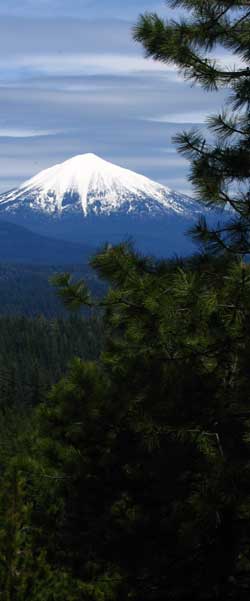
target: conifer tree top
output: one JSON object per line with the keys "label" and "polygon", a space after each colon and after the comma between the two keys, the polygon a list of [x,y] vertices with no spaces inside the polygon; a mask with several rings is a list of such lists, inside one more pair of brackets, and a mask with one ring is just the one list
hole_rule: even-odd
{"label": "conifer tree top", "polygon": [[[229,89],[229,101],[219,114],[208,117],[207,124],[215,136],[213,143],[205,138],[203,132],[197,130],[185,131],[174,138],[180,152],[189,158],[191,162],[190,180],[201,203],[221,209],[231,208],[231,213],[223,215],[223,223],[219,222],[216,228],[208,227],[205,219],[201,220],[192,232],[195,239],[214,251],[228,251],[243,255],[250,253],[250,77],[250,0],[239,1],[191,0],[168,0],[167,5],[173,9],[180,8],[184,9],[183,17],[178,16],[178,20],[165,20],[154,14],[147,13],[140,17],[134,31],[134,38],[143,45],[147,55],[163,62],[175,64],[184,77],[194,83],[198,83],[206,90],[216,90],[223,86]],[[230,67],[218,59],[218,48],[230,54]]]}
{"label": "conifer tree top", "polygon": [[[234,2],[219,2],[211,0],[168,0],[167,5],[173,8],[181,7],[189,11],[187,15],[177,20],[164,21],[155,14],[147,14],[141,16],[134,30],[135,39],[143,44],[147,55],[164,62],[176,64],[184,73],[186,77],[201,84],[207,89],[216,88],[222,85],[226,85],[249,75],[247,64],[250,60],[249,40],[250,28],[250,4],[249,0]],[[224,68],[216,58],[211,57],[210,52],[219,44],[242,59],[242,68]]]}

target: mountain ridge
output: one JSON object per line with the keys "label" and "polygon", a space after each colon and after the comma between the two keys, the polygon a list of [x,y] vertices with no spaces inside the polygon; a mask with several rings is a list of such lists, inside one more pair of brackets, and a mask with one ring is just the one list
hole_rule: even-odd
{"label": "mountain ridge", "polygon": [[90,246],[74,242],[57,239],[50,236],[45,236],[30,230],[23,226],[5,221],[0,221],[0,261],[7,263],[23,263],[38,264],[65,263],[70,264],[74,263],[87,264],[89,258],[95,250]]}

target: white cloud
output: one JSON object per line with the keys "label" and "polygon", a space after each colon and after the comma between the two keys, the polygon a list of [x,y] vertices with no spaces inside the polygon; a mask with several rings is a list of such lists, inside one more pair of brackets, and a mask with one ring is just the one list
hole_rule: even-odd
{"label": "white cloud", "polygon": [[177,74],[176,68],[150,59],[145,60],[144,56],[107,53],[103,54],[78,53],[72,54],[61,54],[40,54],[34,55],[12,56],[0,60],[0,66],[3,71],[2,76],[8,78],[13,72],[18,76],[20,70],[22,78],[26,75],[28,76],[35,73],[46,75],[67,76],[90,75],[124,75],[142,72],[160,72]]}
{"label": "white cloud", "polygon": [[200,124],[204,123],[208,115],[208,111],[199,111],[195,110],[195,111],[182,112],[176,113],[172,112],[167,115],[162,115],[154,117],[147,119],[149,121],[161,123],[179,123],[186,124],[184,123]]}
{"label": "white cloud", "polygon": [[46,136],[55,135],[60,133],[60,131],[56,130],[37,130],[33,129],[9,128],[1,127],[0,125],[0,137],[15,138],[24,138],[35,137]]}

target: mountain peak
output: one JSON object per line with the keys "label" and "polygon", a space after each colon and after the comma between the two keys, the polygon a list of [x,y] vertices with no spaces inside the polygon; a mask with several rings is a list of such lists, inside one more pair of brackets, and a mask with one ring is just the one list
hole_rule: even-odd
{"label": "mountain peak", "polygon": [[64,161],[61,165],[65,165],[70,164],[76,167],[80,165],[88,162],[97,163],[104,162],[102,163],[108,162],[103,159],[94,153],[86,153],[82,154],[76,155]]}
{"label": "mountain peak", "polygon": [[114,164],[101,158],[93,153],[87,153],[75,156],[61,163],[44,170],[25,182],[17,189],[0,195],[0,212],[16,212],[24,209],[38,213],[57,216],[75,213],[83,214],[85,217],[89,215],[109,215],[114,213],[125,214],[147,214],[156,215],[173,214],[186,215],[200,211],[199,206],[186,196],[175,193],[168,188],[144,176]]}

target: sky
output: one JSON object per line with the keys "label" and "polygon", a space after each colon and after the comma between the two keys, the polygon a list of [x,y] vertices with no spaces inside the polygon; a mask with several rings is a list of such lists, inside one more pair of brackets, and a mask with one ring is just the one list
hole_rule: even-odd
{"label": "sky", "polygon": [[177,73],[176,69],[145,58],[142,47],[132,39],[132,28],[141,12],[156,12],[167,17],[177,16],[159,0],[28,0],[0,0],[0,192],[13,188],[41,170],[78,154],[92,152],[108,160],[143,174],[176,190],[192,195],[192,190],[187,178],[188,164],[177,152],[171,141],[174,134],[195,125],[201,128],[206,115],[216,112],[223,99],[221,93],[205,93],[199,86],[192,87]]}

